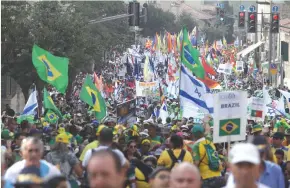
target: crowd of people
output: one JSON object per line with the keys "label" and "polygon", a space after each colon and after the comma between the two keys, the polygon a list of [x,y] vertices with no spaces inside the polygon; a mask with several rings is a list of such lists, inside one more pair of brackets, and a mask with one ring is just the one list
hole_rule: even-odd
{"label": "crowd of people", "polygon": [[[199,121],[195,121],[195,117],[182,118],[180,101],[173,94],[166,90],[170,82],[176,82],[178,75],[179,60],[174,58],[171,52],[168,54],[151,52],[150,61],[147,57],[150,51],[134,47],[124,58],[118,58],[118,63],[111,63],[100,73],[90,75],[105,100],[107,108],[107,117],[102,120],[96,119],[90,107],[80,99],[80,93],[86,74],[80,73],[76,76],[70,98],[66,98],[52,87],[48,89],[52,99],[63,115],[63,119],[55,123],[49,122],[41,116],[32,122],[26,120],[18,121],[16,113],[8,105],[2,112],[1,152],[2,156],[2,186],[6,188],[14,187],[19,188],[26,187],[33,188],[38,187],[61,188],[71,187],[112,188],[229,188],[239,187],[248,188],[256,187],[268,188],[288,188],[290,177],[290,126],[284,116],[276,115],[273,119],[268,118],[260,122],[248,120],[246,141],[231,143],[213,143],[213,118],[207,114]],[[252,66],[246,64],[244,71],[238,74],[234,72],[230,75],[217,74],[211,78],[217,82],[226,90],[248,90],[249,97],[258,96],[264,85],[269,90],[273,100],[281,97],[278,90],[269,87],[270,83],[264,82],[260,73],[253,74]],[[116,116],[117,105],[136,98],[135,80],[147,82],[159,80],[159,98],[148,96],[137,97],[135,118],[135,123],[119,122]],[[165,100],[167,105],[168,116],[164,122],[160,116],[160,110]],[[212,65],[216,71],[220,61],[226,62],[227,58],[221,54]],[[118,77],[118,71],[126,67],[126,73]],[[150,70],[144,71],[144,65],[148,65]],[[289,90],[285,87],[281,87],[285,91]]]}
{"label": "crowd of people", "polygon": [[[80,136],[82,134],[77,123],[71,122],[61,124],[57,126],[43,127],[41,132],[42,125],[37,123],[33,125],[24,120],[19,126],[14,118],[3,117],[4,127],[2,134],[2,171],[4,175],[2,179],[2,186],[7,187],[73,187],[112,188],[133,187],[142,188],[150,187],[154,188],[167,187],[188,187],[196,188],[203,187],[207,188],[216,187],[263,187],[280,188],[289,186],[290,170],[288,144],[290,137],[290,128],[282,132],[278,131],[270,135],[261,125],[255,124],[249,129],[247,142],[235,143],[230,147],[226,144],[213,144],[212,139],[211,120],[205,121],[201,124],[193,123],[192,118],[177,120],[168,119],[167,124],[164,125],[159,121],[141,119],[133,125],[129,127],[118,125],[114,122],[106,122],[100,125],[97,120],[86,118],[87,123],[92,122],[94,133],[88,138]],[[48,138],[43,134],[49,134]]]}

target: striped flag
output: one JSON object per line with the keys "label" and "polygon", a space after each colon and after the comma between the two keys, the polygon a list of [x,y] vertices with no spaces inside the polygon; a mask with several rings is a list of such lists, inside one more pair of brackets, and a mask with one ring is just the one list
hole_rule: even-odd
{"label": "striped flag", "polygon": [[33,115],[35,114],[35,110],[38,106],[37,97],[37,91],[35,87],[34,88],[34,89],[32,93],[31,93],[27,102],[21,115]]}
{"label": "striped flag", "polygon": [[186,69],[184,65],[182,65],[181,68],[181,74],[180,93],[179,91],[180,96],[181,106],[182,106],[187,103],[188,104],[189,103],[199,108],[202,112],[207,113],[213,113],[213,108],[209,108],[206,103],[204,97],[205,93],[210,93],[210,90],[204,83],[197,79],[187,70]]}

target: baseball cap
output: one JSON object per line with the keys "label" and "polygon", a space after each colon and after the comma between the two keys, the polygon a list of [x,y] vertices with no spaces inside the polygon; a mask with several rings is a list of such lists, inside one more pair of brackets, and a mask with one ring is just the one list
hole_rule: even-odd
{"label": "baseball cap", "polygon": [[194,126],[193,127],[191,131],[193,134],[200,132],[198,133],[204,133],[205,129],[204,128],[201,124],[197,124]]}
{"label": "baseball cap", "polygon": [[272,136],[273,138],[284,139],[284,133],[280,132],[275,132]]}
{"label": "baseball cap", "polygon": [[238,143],[237,145],[236,143],[230,151],[229,155],[229,159],[230,163],[235,164],[242,162],[247,162],[258,165],[259,163],[260,165],[260,155],[257,147],[254,145],[250,143]]}
{"label": "baseball cap", "polygon": [[29,166],[22,169],[16,180],[15,186],[35,185],[42,185],[43,183],[43,179],[39,176],[41,176],[39,167],[34,166]]}
{"label": "baseball cap", "polygon": [[71,140],[72,136],[70,133],[63,132],[65,133],[62,133],[56,136],[55,141],[61,143],[65,143],[66,144],[70,143],[70,138]]}

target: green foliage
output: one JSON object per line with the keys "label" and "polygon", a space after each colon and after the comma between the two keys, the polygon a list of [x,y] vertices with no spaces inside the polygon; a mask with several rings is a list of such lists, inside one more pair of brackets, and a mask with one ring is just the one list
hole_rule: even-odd
{"label": "green foliage", "polygon": [[198,26],[197,22],[195,21],[189,13],[183,12],[182,13],[177,19],[176,24],[175,22],[176,27],[174,31],[177,32],[178,32],[184,27],[182,26],[186,26],[186,29],[187,27],[188,31],[190,31],[196,26]]}
{"label": "green foliage", "polygon": [[217,40],[223,39],[223,35],[225,37],[228,43],[234,42],[233,41],[234,39],[232,35],[233,35],[233,31],[234,19],[232,18],[230,18],[226,15],[232,16],[233,14],[233,7],[229,5],[229,2],[227,1],[226,1],[219,2],[224,4],[225,15],[224,20],[222,23],[218,18],[214,20],[205,22],[205,23],[202,28],[199,29],[206,35],[205,40],[207,40],[211,43]]}
{"label": "green foliage", "polygon": [[69,65],[70,83],[78,70],[86,72],[91,70],[92,64],[101,65],[102,62],[103,52],[113,50],[124,51],[128,46],[134,42],[132,33],[130,33],[126,18],[98,24],[88,24],[89,20],[98,19],[103,17],[127,13],[127,6],[121,1],[109,2],[105,1],[99,2],[77,2],[71,1],[67,2],[53,1],[48,2],[46,1],[28,2],[22,1],[6,1],[2,3],[1,11],[2,21],[1,28],[2,26],[2,74],[10,74],[22,88],[24,95],[33,82],[43,85],[36,74],[31,61],[31,51],[34,43],[49,51],[54,55],[68,57],[70,61]]}
{"label": "green foliage", "polygon": [[175,24],[174,22],[176,18],[174,14],[168,11],[164,11],[160,8],[158,8],[153,5],[149,5],[148,8],[148,22],[142,27],[144,28],[141,34],[145,37],[149,36],[151,37],[158,33],[166,31],[173,32],[171,31],[175,28]]}

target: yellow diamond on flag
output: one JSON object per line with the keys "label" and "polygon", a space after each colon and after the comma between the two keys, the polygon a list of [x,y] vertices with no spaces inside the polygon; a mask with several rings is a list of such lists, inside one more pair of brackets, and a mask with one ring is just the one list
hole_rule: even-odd
{"label": "yellow diamond on flag", "polygon": [[47,58],[46,55],[42,55],[37,58],[45,65],[47,74],[47,80],[49,81],[53,81],[57,79],[57,78],[61,76],[61,74],[50,62]]}
{"label": "yellow diamond on flag", "polygon": [[228,122],[224,124],[224,125],[220,128],[228,134],[231,134],[233,132],[240,127],[231,121],[228,121]]}
{"label": "yellow diamond on flag", "polygon": [[98,112],[102,111],[100,109],[100,104],[97,96],[97,92],[89,87],[87,85],[86,89],[90,96],[91,96],[93,104],[93,109]]}

